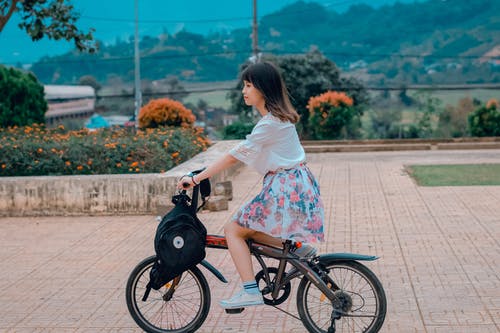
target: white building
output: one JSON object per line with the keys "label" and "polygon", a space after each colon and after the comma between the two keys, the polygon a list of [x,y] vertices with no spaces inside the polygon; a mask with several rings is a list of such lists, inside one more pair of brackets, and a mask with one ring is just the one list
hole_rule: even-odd
{"label": "white building", "polygon": [[52,125],[63,119],[74,118],[86,118],[94,114],[96,97],[94,88],[90,86],[53,85],[44,85],[45,97],[48,104],[48,110],[45,115],[47,125]]}

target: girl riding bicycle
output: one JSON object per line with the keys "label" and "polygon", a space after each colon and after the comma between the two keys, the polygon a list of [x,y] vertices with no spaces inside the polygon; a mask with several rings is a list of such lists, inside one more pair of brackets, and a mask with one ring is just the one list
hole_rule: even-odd
{"label": "girl riding bicycle", "polygon": [[246,240],[251,239],[257,242],[281,248],[283,239],[291,239],[304,243],[294,253],[303,257],[313,256],[317,251],[311,244],[324,240],[323,226],[324,212],[318,184],[306,164],[306,157],[294,125],[299,120],[299,116],[289,101],[286,87],[277,68],[268,61],[249,65],[242,74],[243,87],[242,91],[246,105],[255,107],[262,117],[243,141],[200,173],[193,176],[184,176],[179,181],[177,187],[183,189],[196,185],[204,179],[209,178],[240,161],[254,168],[264,176],[262,189],[258,195],[242,207],[224,227],[229,251],[243,284],[242,290],[229,299],[220,301],[222,308],[229,309],[265,304],[256,282],[250,253]]}

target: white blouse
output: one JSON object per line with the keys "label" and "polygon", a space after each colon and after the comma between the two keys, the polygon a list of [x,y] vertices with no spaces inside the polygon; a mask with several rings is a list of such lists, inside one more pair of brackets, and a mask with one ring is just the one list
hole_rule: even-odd
{"label": "white blouse", "polygon": [[263,175],[270,171],[274,171],[280,168],[287,169],[305,161],[305,152],[301,144],[294,124],[286,121],[282,121],[269,113],[260,119],[246,139],[228,152],[237,159],[254,168]]}

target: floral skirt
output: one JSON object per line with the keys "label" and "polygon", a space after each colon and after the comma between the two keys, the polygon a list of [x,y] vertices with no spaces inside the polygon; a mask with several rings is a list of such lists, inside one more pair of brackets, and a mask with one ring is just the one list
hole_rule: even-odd
{"label": "floral skirt", "polygon": [[293,168],[267,173],[264,177],[262,190],[256,197],[244,205],[231,219],[243,227],[262,232],[285,239],[291,239],[311,243],[324,241],[323,223],[324,219],[324,210],[320,195],[319,185],[307,166],[303,163]]}

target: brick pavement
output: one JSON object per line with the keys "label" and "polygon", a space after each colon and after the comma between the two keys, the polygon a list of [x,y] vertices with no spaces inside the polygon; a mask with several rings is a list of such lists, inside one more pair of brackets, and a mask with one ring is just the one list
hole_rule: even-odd
{"label": "brick pavement", "polygon": [[[403,165],[439,163],[500,163],[500,150],[338,153],[309,154],[309,165],[320,181],[328,222],[326,226],[327,242],[320,247],[322,252],[353,252],[378,255],[381,259],[367,265],[375,271],[384,285],[388,300],[388,313],[382,332],[460,332],[475,333],[500,332],[500,186],[448,187],[419,187],[403,172]],[[124,296],[124,286],[129,273],[138,261],[153,253],[152,241],[156,224],[153,216],[130,216],[102,217],[0,218],[0,332],[140,332],[127,312]],[[207,259],[231,281],[227,286],[207,274],[212,291],[212,305],[208,318],[199,332],[305,332],[302,323],[270,307],[247,309],[240,315],[226,315],[216,304],[217,300],[232,294],[238,282],[226,250],[209,250]],[[200,215],[211,233],[221,233],[223,225],[237,208],[259,190],[261,179],[255,172],[246,170],[234,178],[234,198],[227,211]],[[292,296],[282,307],[296,314],[295,302]]]}

